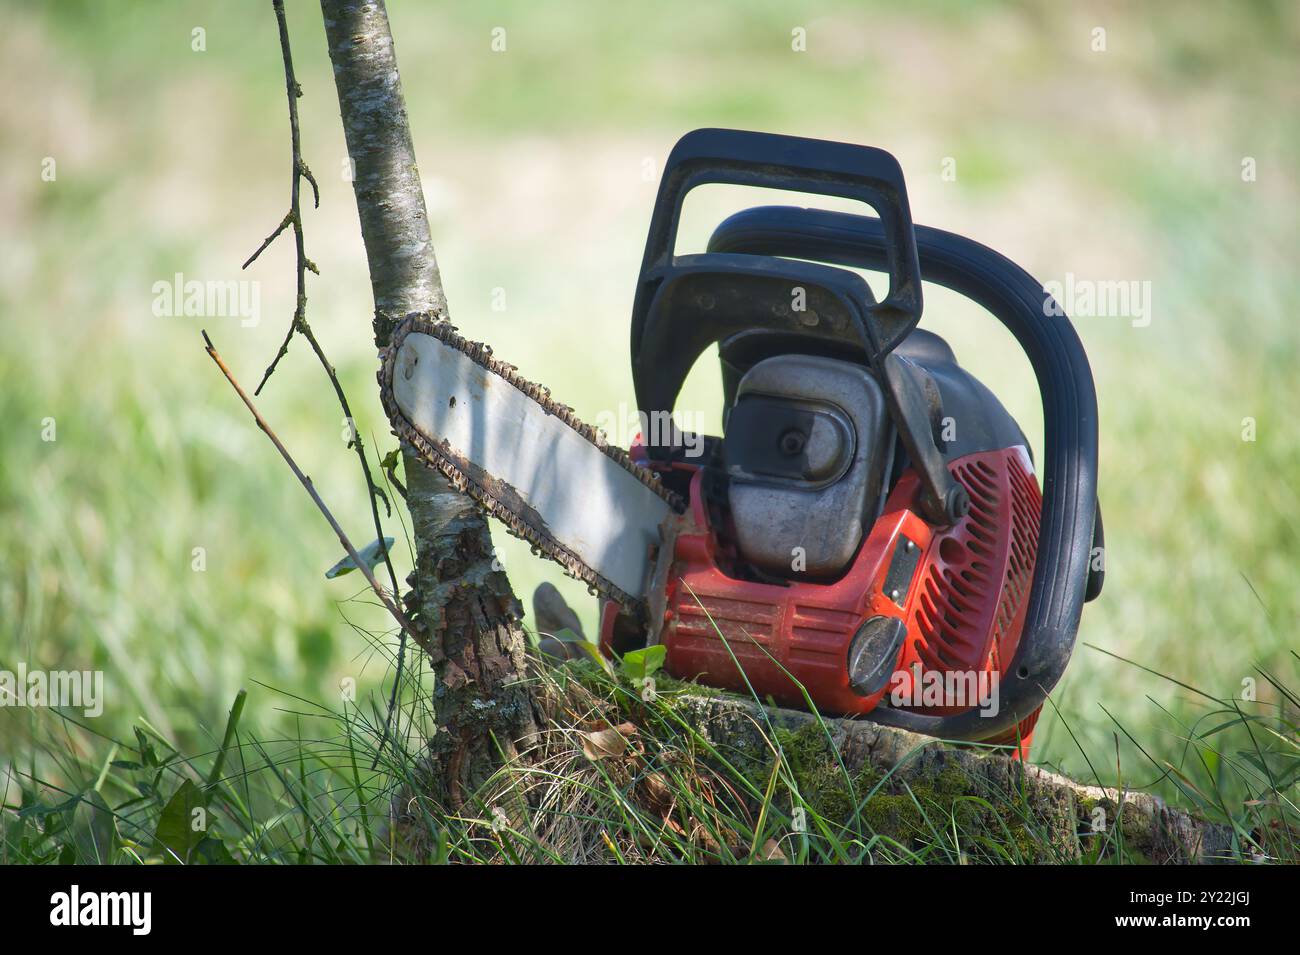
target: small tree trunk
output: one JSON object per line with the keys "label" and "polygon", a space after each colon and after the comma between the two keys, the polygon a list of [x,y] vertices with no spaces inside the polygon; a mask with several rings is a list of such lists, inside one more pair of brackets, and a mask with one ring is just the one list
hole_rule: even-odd
{"label": "small tree trunk", "polygon": [[[421,465],[406,447],[407,504],[412,518],[417,554],[411,611],[433,645],[434,697],[439,731],[430,743],[432,798],[454,808],[505,759],[516,755],[516,742],[536,732],[539,716],[531,693],[523,683],[525,638],[517,623],[523,613],[504,572],[493,567],[492,544],[483,514],[470,498],[455,491],[439,474]],[[410,311],[429,311],[445,317],[447,306],[434,253],[385,6],[382,0],[322,0],[321,4],[349,155],[355,167],[354,187],[376,306],[375,344],[385,348],[394,322]]]}

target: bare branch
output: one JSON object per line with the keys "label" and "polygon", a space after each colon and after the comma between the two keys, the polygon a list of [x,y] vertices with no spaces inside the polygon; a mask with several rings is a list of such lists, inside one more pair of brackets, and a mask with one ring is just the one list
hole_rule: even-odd
{"label": "bare branch", "polygon": [[[319,207],[319,188],[315,178],[302,156],[300,124],[297,101],[304,93],[295,75],[283,0],[273,0],[283,60],[291,142],[291,186],[290,209],[277,228],[245,263],[245,268],[259,257],[277,236],[292,226],[295,244],[296,268],[296,300],[294,314],[283,341],[259,382],[254,394],[259,395],[287,352],[295,334],[301,334],[308,342],[329,379],[350,429],[349,447],[355,449],[367,489],[368,500],[377,539],[382,541],[384,536],[378,505],[382,501],[386,515],[391,516],[392,506],[389,497],[376,483],[371,473],[364,446],[344,390],[333,367],[306,319],[306,271],[319,275],[318,267],[306,255],[301,209],[301,181],[305,179],[311,185],[314,207]],[[402,674],[406,644],[404,628],[398,650],[398,663],[393,696],[379,749],[386,743],[398,683]],[[399,593],[398,579],[387,548],[383,550],[384,564],[395,595]]]}
{"label": "bare branch", "polygon": [[303,473],[278,437],[260,413],[219,354],[207,333],[202,331],[206,351],[231,385],[252,415],[259,428],[266,434],[330,525],[345,551],[365,577],[372,589],[400,627],[403,634],[408,635],[427,650],[426,641],[395,601],[395,595],[390,595],[378,582],[316,490],[310,478]]}

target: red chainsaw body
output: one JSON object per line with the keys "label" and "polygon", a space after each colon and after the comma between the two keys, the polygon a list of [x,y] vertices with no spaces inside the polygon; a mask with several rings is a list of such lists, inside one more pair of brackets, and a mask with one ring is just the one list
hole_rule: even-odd
{"label": "red chainsaw body", "polygon": [[[806,707],[805,691],[820,712],[847,715],[868,713],[880,705],[902,706],[937,716],[996,703],[997,685],[1019,642],[1029,595],[1039,529],[1041,497],[1026,450],[1017,447],[968,455],[950,462],[949,469],[971,495],[970,513],[951,527],[934,528],[919,515],[920,478],[910,470],[902,473],[847,571],[835,581],[766,582],[734,576],[735,556],[728,548],[725,518],[707,503],[702,468],[678,462],[672,468],[691,471],[689,517],[676,541],[661,639],[667,650],[665,669],[671,675],[795,707]],[[888,684],[870,697],[859,695],[850,685],[846,663],[851,641],[865,621],[880,614],[903,620],[907,632]],[[602,607],[600,648],[608,655],[614,653],[619,606],[609,601]],[[908,542],[919,551],[905,580],[890,576],[891,563]],[[1026,755],[1037,712],[1017,727]],[[1016,732],[1000,741],[1014,744]]]}

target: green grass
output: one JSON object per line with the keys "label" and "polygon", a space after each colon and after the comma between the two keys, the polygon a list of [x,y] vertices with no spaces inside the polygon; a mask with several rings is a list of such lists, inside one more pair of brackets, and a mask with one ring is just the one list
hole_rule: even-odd
{"label": "green grass", "polygon": [[[1042,278],[1150,279],[1156,312],[1148,329],[1110,318],[1078,320],[1098,382],[1109,575],[1104,596],[1085,611],[1080,647],[1038,730],[1034,759],[1089,781],[1125,777],[1185,805],[1223,802],[1232,818],[1277,775],[1281,797],[1295,799],[1294,781],[1266,754],[1263,770],[1247,757],[1257,717],[1293,741],[1295,702],[1263,674],[1293,674],[1300,554],[1300,431],[1294,424],[1300,333],[1290,315],[1299,296],[1295,156],[1300,138],[1292,55],[1300,29],[1292,4],[1259,4],[1187,15],[1177,4],[1063,13],[1056,4],[924,4],[906,17],[881,3],[657,4],[652,18],[624,5],[497,3],[432,5],[393,1],[390,6],[437,247],[455,321],[590,419],[632,398],[625,348],[632,287],[655,185],[653,177],[676,136],[697,124],[742,125],[884,145],[903,161],[917,221],[972,234]],[[246,788],[225,841],[241,859],[294,857],[311,826],[370,833],[407,769],[367,771],[366,736],[391,674],[392,630],[352,576],[326,582],[338,545],[202,353],[201,324],[250,386],[278,345],[294,303],[290,248],[275,248],[244,277],[237,268],[286,207],[288,140],[271,5],[155,3],[120,9],[99,3],[9,4],[0,49],[1,212],[7,227],[0,292],[0,668],[103,669],[106,714],[82,731],[51,712],[0,707],[0,801],[48,807],[94,783],[115,807],[149,774],[111,767],[113,745],[139,763],[137,728],[174,756],[129,835],[140,847],[183,775],[204,779],[239,687],[249,690],[240,741],[230,755]],[[290,6],[307,158],[322,185],[322,209],[306,213],[307,252],[322,268],[308,283],[308,314],[343,379],[372,452],[392,447],[373,384],[369,293],[319,13],[307,4]],[[359,545],[371,539],[365,497],[323,376],[297,345],[258,403]],[[935,290],[923,323],[949,336],[961,360],[1002,396],[1041,452],[1041,417],[1026,363],[977,308]],[[173,276],[261,281],[261,324],[152,316],[151,283]],[[499,550],[520,595],[553,580],[593,629],[595,609],[583,589],[499,534]],[[718,217],[757,197],[728,193],[688,206],[687,241],[699,244]],[[719,389],[701,364],[681,402],[717,426]],[[403,746],[418,749],[421,686],[409,686]],[[23,817],[18,841],[46,831],[36,811]],[[1089,30],[1105,25],[1109,51],[1089,53]],[[490,53],[490,29],[507,28],[508,53]],[[343,757],[350,737],[359,751],[360,785]],[[808,53],[789,50],[794,26],[808,29]],[[308,854],[323,860],[339,842],[320,836]],[[1241,181],[1241,157],[1257,159],[1258,180]],[[946,156],[958,160],[956,183],[938,178]],[[190,50],[193,27],[207,29],[207,52]],[[57,181],[40,180],[45,156],[57,159]],[[491,310],[496,287],[507,289],[507,311]],[[56,420],[57,441],[41,440],[45,418]],[[1256,441],[1242,441],[1244,418],[1256,420]],[[297,787],[306,809],[293,809],[285,787]],[[73,831],[90,824],[79,801]]]}
{"label": "green grass", "polygon": [[[1154,861],[1146,826],[1114,800],[1078,799],[1073,809],[1052,815],[1032,789],[968,776],[955,765],[916,776],[905,771],[921,748],[891,766],[846,766],[834,744],[833,726],[819,717],[794,730],[758,718],[753,734],[704,732],[684,702],[695,688],[664,678],[649,697],[627,666],[609,673],[588,660],[553,668],[537,661],[532,679],[552,718],[526,765],[511,764],[453,808],[431,804],[426,796],[419,734],[433,719],[415,676],[405,714],[418,722],[377,751],[381,713],[345,706],[331,708],[285,696],[292,735],[268,740],[241,720],[245,694],[238,694],[222,731],[203,752],[185,754],[147,723],[125,739],[112,739],[55,712],[40,715],[41,746],[63,783],[18,770],[8,782],[20,792],[0,828],[0,862],[129,863],[137,864],[443,862],[709,863],[1108,864]],[[1122,792],[1148,787],[1152,773],[1169,778],[1199,815],[1229,827],[1233,835],[1222,861],[1297,862],[1300,815],[1295,800],[1300,753],[1296,723],[1285,709],[1207,698],[1214,712],[1192,728],[1159,711],[1151,719],[1183,739],[1177,762],[1118,767]],[[1098,804],[1111,814],[1108,825],[1093,829]],[[1090,766],[1106,757],[1080,752]]]}

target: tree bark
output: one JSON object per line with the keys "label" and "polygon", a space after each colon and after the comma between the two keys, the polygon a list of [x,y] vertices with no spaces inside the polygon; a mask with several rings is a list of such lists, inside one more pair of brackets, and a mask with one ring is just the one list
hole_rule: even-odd
{"label": "tree bark", "polygon": [[[538,708],[523,678],[525,638],[518,624],[523,612],[504,572],[495,566],[490,534],[480,508],[404,449],[407,495],[417,550],[408,608],[435,651],[430,655],[436,681],[433,697],[439,729],[429,744],[431,797],[455,809],[502,763],[517,754],[517,742],[537,732]],[[322,0],[321,5],[348,150],[354,167],[354,187],[375,302],[374,330],[377,347],[386,348],[393,324],[410,311],[425,311],[447,318],[447,305],[433,248],[386,9],[382,0]]]}

